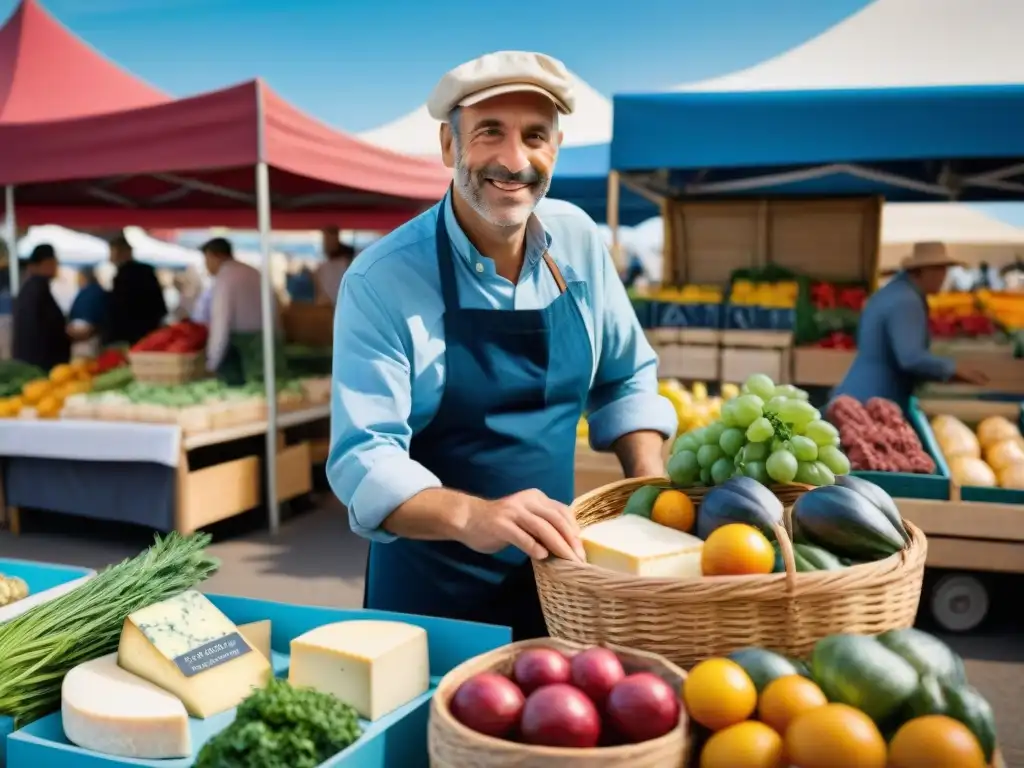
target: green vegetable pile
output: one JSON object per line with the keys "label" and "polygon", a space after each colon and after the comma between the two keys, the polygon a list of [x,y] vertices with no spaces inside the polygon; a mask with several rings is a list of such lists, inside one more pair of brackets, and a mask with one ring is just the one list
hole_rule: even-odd
{"label": "green vegetable pile", "polygon": [[177,595],[205,580],[217,570],[219,562],[204,552],[211,539],[208,534],[183,535],[172,533],[164,537],[157,536],[154,544],[139,555],[108,568],[72,591],[32,609],[0,626],[0,713],[13,717],[18,728],[60,708],[62,679],[75,666],[116,651],[125,618],[132,612]]}
{"label": "green vegetable pile", "polygon": [[[215,379],[206,380],[180,385],[155,385],[132,381],[128,378],[119,393],[133,403],[179,408],[212,403],[245,399],[264,396],[265,392],[264,384],[250,384],[239,387],[230,387]],[[301,381],[279,381],[277,388],[279,393],[293,392],[302,393]],[[96,398],[102,397],[104,393],[94,386]],[[115,387],[103,387],[109,391]]]}
{"label": "green vegetable pile", "polygon": [[0,398],[4,398],[18,395],[26,383],[35,379],[46,378],[46,372],[35,366],[16,360],[0,360]]}
{"label": "green vegetable pile", "polygon": [[363,733],[354,707],[331,695],[304,688],[293,688],[287,681],[274,678],[266,688],[256,691],[239,705],[234,722],[205,744],[197,757],[194,768],[314,768],[354,743]]}

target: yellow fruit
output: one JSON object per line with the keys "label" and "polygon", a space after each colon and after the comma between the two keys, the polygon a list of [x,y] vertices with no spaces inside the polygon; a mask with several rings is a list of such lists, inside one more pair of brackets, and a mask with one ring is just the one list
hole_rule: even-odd
{"label": "yellow fruit", "polygon": [[693,383],[692,390],[692,396],[694,400],[699,402],[707,400],[708,395],[707,388],[705,384],[701,382]]}
{"label": "yellow fruit", "polygon": [[767,538],[757,529],[745,524],[735,523],[723,526],[717,529],[708,536],[702,549],[702,573],[707,576],[770,574],[773,570],[775,559],[775,552]]}
{"label": "yellow fruit", "polygon": [[968,728],[958,721],[942,715],[930,715],[913,719],[902,726],[889,745],[888,768],[985,768],[986,763],[982,749],[977,740]]}
{"label": "yellow fruit", "polygon": [[821,689],[812,681],[798,675],[791,675],[774,680],[765,688],[761,694],[758,706],[758,718],[778,733],[784,735],[788,727],[796,717],[809,710],[827,705],[828,701]]}
{"label": "yellow fruit", "polygon": [[695,522],[695,508],[691,499],[682,491],[671,489],[660,493],[653,504],[651,516],[652,521],[661,525],[681,531],[690,532]]}
{"label": "yellow fruit", "polygon": [[55,384],[62,384],[75,378],[76,376],[76,370],[69,364],[61,364],[56,366],[50,371],[49,380]]}
{"label": "yellow fruit", "polygon": [[733,399],[739,395],[739,388],[736,384],[730,383],[722,384],[721,391],[721,396],[723,400],[729,400]]}
{"label": "yellow fruit", "polygon": [[48,379],[36,379],[25,384],[22,390],[22,395],[24,403],[31,406],[36,404],[52,390],[53,385]]}
{"label": "yellow fruit", "polygon": [[53,396],[48,396],[39,401],[36,407],[36,414],[38,418],[45,419],[56,418],[61,412],[63,405],[61,400]]}
{"label": "yellow fruit", "polygon": [[790,765],[800,768],[886,768],[887,756],[886,744],[877,727],[867,715],[849,706],[841,704],[830,704],[807,711],[797,717],[788,728],[784,738],[785,753]]}
{"label": "yellow fruit", "polygon": [[768,726],[754,721],[748,721],[731,726],[712,735],[705,745],[701,753],[700,768],[785,768],[782,738]]}
{"label": "yellow fruit", "polygon": [[993,444],[1012,439],[1021,440],[1021,433],[1017,426],[1004,417],[998,416],[991,416],[980,422],[977,428],[977,436],[982,448],[987,448]]}
{"label": "yellow fruit", "polygon": [[684,699],[688,713],[693,720],[713,731],[718,731],[749,719],[754,712],[757,702],[757,692],[754,684],[743,668],[729,659],[713,658],[700,663],[693,668],[684,682]]}

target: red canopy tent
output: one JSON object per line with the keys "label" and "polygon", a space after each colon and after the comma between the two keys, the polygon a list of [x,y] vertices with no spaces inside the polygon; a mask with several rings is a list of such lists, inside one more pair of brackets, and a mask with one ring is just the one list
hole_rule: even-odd
{"label": "red canopy tent", "polygon": [[39,122],[91,115],[158,104],[170,100],[169,96],[116,65],[75,35],[52,16],[35,0],[23,0],[0,29],[0,124]]}

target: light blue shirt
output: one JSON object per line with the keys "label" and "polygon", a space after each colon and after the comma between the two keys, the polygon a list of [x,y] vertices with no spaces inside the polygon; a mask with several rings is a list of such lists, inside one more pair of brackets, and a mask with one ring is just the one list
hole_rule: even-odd
{"label": "light blue shirt", "polygon": [[861,315],[858,331],[858,352],[853,364],[834,394],[847,394],[863,402],[873,397],[890,399],[905,408],[916,386],[924,382],[949,381],[955,373],[955,361],[937,356],[929,352],[928,310],[926,299],[905,273],[901,272],[869,299]]}
{"label": "light blue shirt", "polygon": [[[618,437],[639,430],[654,430],[670,438],[677,430],[677,416],[671,404],[657,393],[657,356],[647,341],[595,223],[576,206],[557,200],[542,199],[528,225],[525,262],[517,285],[497,275],[494,262],[477,251],[456,222],[449,197],[364,250],[347,271],[342,282],[335,316],[331,434],[327,476],[335,493],[347,507],[352,531],[383,542],[395,538],[379,527],[393,510],[423,490],[442,486],[437,476],[409,457],[410,438],[428,425],[438,410],[445,381],[444,309],[435,243],[437,213],[443,210],[451,243],[461,307],[478,309],[527,310],[544,308],[559,296],[559,289],[542,259],[545,249],[559,265],[567,282],[585,282],[579,306],[590,336],[594,365],[587,407],[591,445],[597,450],[607,450]],[[529,435],[545,429],[542,416],[521,419],[522,434]]]}

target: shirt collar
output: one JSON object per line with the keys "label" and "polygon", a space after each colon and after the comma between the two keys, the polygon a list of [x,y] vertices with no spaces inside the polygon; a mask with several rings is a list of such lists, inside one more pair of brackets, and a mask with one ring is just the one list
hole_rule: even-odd
{"label": "shirt collar", "polygon": [[[453,191],[450,187],[443,201],[443,213],[450,243],[454,252],[467,263],[474,272],[480,275],[496,275],[496,269],[494,261],[480,253],[467,237],[455,217],[452,201]],[[552,237],[534,212],[527,221],[525,258],[522,275],[527,275],[534,269],[550,246]]]}

